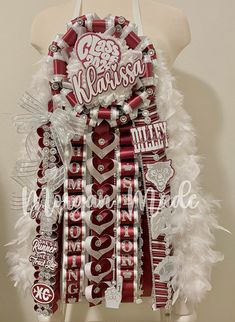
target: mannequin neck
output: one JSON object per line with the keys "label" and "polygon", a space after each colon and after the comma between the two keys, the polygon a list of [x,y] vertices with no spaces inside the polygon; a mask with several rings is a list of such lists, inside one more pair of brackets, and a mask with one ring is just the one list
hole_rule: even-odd
{"label": "mannequin neck", "polygon": [[[96,13],[102,20],[107,14],[117,15],[121,15],[132,21],[133,21],[133,1],[131,0],[121,0],[117,1],[111,0],[99,0],[99,6],[96,7],[96,12],[94,12],[94,0],[82,0],[81,6],[80,15],[88,13]],[[74,10],[75,10],[77,4],[77,0],[73,0],[69,2],[71,2],[73,6]],[[80,14],[76,13],[77,17]]]}

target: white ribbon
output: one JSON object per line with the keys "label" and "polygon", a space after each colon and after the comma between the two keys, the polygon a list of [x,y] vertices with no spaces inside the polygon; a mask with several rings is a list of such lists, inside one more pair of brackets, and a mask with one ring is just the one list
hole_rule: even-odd
{"label": "white ribbon", "polygon": [[133,16],[134,18],[136,26],[137,24],[138,30],[138,34],[139,36],[143,36],[143,29],[141,15],[140,11],[140,7],[139,0],[132,0],[133,8]]}
{"label": "white ribbon", "polygon": [[76,3],[74,13],[74,18],[76,18],[80,16],[81,6],[81,0],[76,0]]}
{"label": "white ribbon", "polygon": [[[74,115],[71,111],[63,110],[58,108],[52,112],[48,112],[44,105],[42,104],[29,94],[27,92],[23,97],[20,105],[30,113],[26,114],[18,115],[15,118],[15,122],[17,129],[18,133],[29,133],[28,136],[34,135],[36,128],[51,121],[51,128],[52,134],[54,139],[59,153],[63,163],[71,161],[70,159],[72,148],[70,140],[76,136],[76,139],[78,139],[83,135],[86,125],[86,116],[78,117]],[[65,156],[65,147],[69,144],[68,153],[69,155]],[[29,141],[27,138],[26,142]]]}

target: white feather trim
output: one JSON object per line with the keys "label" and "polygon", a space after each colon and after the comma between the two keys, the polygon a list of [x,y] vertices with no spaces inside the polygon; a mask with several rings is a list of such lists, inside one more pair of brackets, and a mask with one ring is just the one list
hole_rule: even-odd
{"label": "white feather trim", "polygon": [[167,152],[168,158],[172,159],[174,168],[176,173],[171,182],[171,196],[174,198],[178,193],[180,184],[185,180],[189,180],[192,185],[190,194],[195,194],[199,203],[195,209],[184,209],[179,206],[174,210],[168,223],[171,227],[171,241],[173,245],[177,271],[176,275],[172,279],[172,287],[179,292],[179,296],[195,304],[201,301],[205,295],[205,293],[211,289],[210,279],[212,266],[217,262],[223,260],[223,255],[213,249],[215,243],[214,232],[217,229],[221,229],[226,230],[218,224],[216,216],[214,212],[218,204],[212,198],[201,192],[199,184],[200,164],[199,165],[200,158],[196,154],[197,152],[195,138],[195,132],[191,122],[191,118],[183,108],[183,96],[176,88],[174,83],[175,79],[171,74],[168,69],[161,50],[157,48],[157,64],[155,70],[157,74],[157,95],[156,100],[161,120],[166,120],[168,125],[169,145]]}
{"label": "white feather trim", "polygon": [[[34,279],[33,275],[34,273],[34,269],[28,259],[32,251],[32,242],[35,236],[36,230],[36,225],[35,221],[31,219],[29,215],[19,212],[17,221],[15,227],[15,239],[8,243],[7,245],[10,249],[6,256],[9,267],[10,265],[9,275],[14,282],[14,285],[18,287],[21,291],[26,292],[31,288]],[[39,68],[32,80],[30,89],[30,93],[36,97],[42,103],[47,107],[47,104],[50,97],[50,91],[48,81],[48,73],[46,61],[46,57],[38,61]],[[28,155],[25,147],[20,154],[20,159],[31,159],[32,155]],[[34,176],[29,176],[29,182],[37,182],[36,172]],[[37,135],[33,138],[36,147],[38,145],[38,138]],[[24,139],[23,144],[26,145],[26,135],[21,135]],[[31,191],[31,187],[27,188]],[[13,217],[17,217],[15,213]]]}

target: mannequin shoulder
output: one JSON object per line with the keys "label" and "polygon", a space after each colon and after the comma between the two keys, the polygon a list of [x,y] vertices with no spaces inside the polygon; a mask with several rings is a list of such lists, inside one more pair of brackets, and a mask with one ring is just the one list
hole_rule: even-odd
{"label": "mannequin shoulder", "polygon": [[32,24],[31,29],[30,41],[32,46],[41,54],[44,54],[45,48],[47,48],[55,37],[57,33],[63,33],[65,30],[65,26],[64,21],[69,21],[72,9],[72,4],[71,7],[71,11],[68,5],[62,4],[56,7],[52,7],[42,11],[36,15]]}
{"label": "mannequin shoulder", "polygon": [[153,41],[157,47],[161,48],[164,52],[169,65],[170,66],[173,64],[176,58],[180,53],[191,41],[191,35],[189,23],[187,17],[183,11],[177,8],[158,2],[152,0],[148,0],[145,2],[141,0],[140,3],[142,15],[144,34],[148,35]]}
{"label": "mannequin shoulder", "polygon": [[[185,46],[191,42],[191,34],[189,22],[187,17],[183,11],[183,10],[174,7],[166,6],[165,9],[166,14],[168,14],[170,21],[169,19],[169,24],[173,26],[175,31],[174,34],[174,38],[177,39],[177,34],[180,38],[184,42],[181,44]],[[169,25],[169,29],[171,29]]]}
{"label": "mannequin shoulder", "polygon": [[[181,9],[152,0],[148,0],[148,5],[146,9],[146,13],[152,12],[151,16],[154,20],[149,20],[149,24],[153,24],[153,21],[156,26],[161,26],[161,32],[166,34],[167,38],[171,41],[181,43],[183,49],[191,40],[191,35],[189,23],[188,19],[184,12]],[[142,0],[143,11],[145,11],[145,7],[146,3]]]}

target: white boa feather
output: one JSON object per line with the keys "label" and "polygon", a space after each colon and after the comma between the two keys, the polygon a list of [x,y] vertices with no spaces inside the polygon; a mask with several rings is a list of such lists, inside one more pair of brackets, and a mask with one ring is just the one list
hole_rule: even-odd
{"label": "white boa feather", "polygon": [[172,216],[167,224],[171,226],[171,240],[173,245],[176,264],[176,274],[172,280],[172,285],[174,289],[183,299],[195,304],[199,303],[211,288],[210,279],[212,266],[217,262],[223,260],[223,255],[213,249],[215,243],[214,232],[217,229],[227,230],[218,225],[216,214],[214,212],[218,205],[211,197],[202,192],[199,184],[200,164],[200,157],[196,155],[197,151],[195,139],[195,132],[189,116],[183,107],[183,96],[176,88],[174,83],[175,79],[169,71],[161,51],[158,48],[157,53],[158,58],[156,67],[158,80],[156,101],[161,120],[167,121],[167,126],[169,138],[169,147],[167,151],[168,158],[173,160],[173,165],[176,174],[171,181],[171,195],[173,199],[178,193],[180,184],[186,180],[190,181],[192,186],[190,194],[195,194],[198,202],[197,208],[193,209],[188,208],[184,209],[179,206],[173,210]]}
{"label": "white boa feather", "polygon": [[[34,269],[29,261],[29,257],[32,252],[32,242],[35,237],[36,225],[35,221],[28,215],[22,212],[18,214],[18,219],[15,225],[15,239],[11,241],[7,246],[11,247],[6,257],[9,264],[9,275],[14,283],[14,286],[18,286],[19,290],[25,293],[29,292],[33,284],[34,276]],[[50,90],[48,80],[48,72],[46,60],[46,56],[38,62],[39,67],[37,73],[33,76],[30,92],[33,95],[42,103],[47,107],[47,104],[50,97]],[[27,154],[25,147],[21,152],[21,160],[32,160],[32,155]],[[37,183],[37,174],[29,176],[30,182]],[[38,143],[38,138],[36,134],[34,143],[36,147]],[[22,134],[24,143],[26,146],[26,136]],[[37,154],[33,154],[33,159],[35,160]],[[28,188],[31,189],[31,184]]]}

